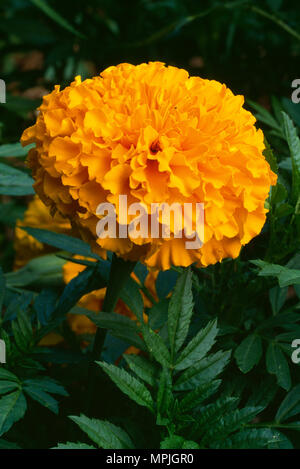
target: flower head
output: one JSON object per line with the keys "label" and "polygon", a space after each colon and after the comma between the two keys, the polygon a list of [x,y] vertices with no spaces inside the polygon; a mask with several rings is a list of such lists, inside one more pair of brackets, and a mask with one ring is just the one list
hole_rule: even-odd
{"label": "flower head", "polygon": [[[62,91],[57,85],[52,93],[44,97],[36,123],[22,134],[23,145],[35,142],[37,147],[30,150],[28,160],[35,179],[35,188],[41,199],[55,211],[69,217],[84,239],[90,242],[94,250],[105,256],[105,250],[111,250],[124,258],[143,261],[149,268],[168,269],[172,265],[187,266],[195,262],[200,266],[207,266],[228,257],[236,258],[242,246],[260,233],[266,218],[265,202],[271,185],[276,183],[276,177],[263,156],[264,145],[262,131],[255,129],[255,117],[243,107],[244,97],[234,95],[226,86],[216,81],[189,76],[185,70],[155,62],[136,66],[127,64],[110,67],[96,77],[82,82],[79,77]],[[97,238],[96,228],[100,215],[96,215],[99,204],[106,202],[114,203],[118,224],[123,216],[118,204],[119,195],[126,195],[129,203],[143,203],[150,217],[152,203],[185,204],[203,203],[205,216],[204,243],[200,249],[185,249],[185,236],[177,238],[175,224],[171,223],[169,236],[132,238]]]}

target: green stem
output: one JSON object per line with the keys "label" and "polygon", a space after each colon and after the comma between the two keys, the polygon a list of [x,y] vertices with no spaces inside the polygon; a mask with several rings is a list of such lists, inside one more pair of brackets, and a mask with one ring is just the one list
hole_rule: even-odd
{"label": "green stem", "polygon": [[[102,310],[105,312],[113,312],[115,308],[121,293],[121,291],[129,277],[134,268],[136,263],[130,261],[126,261],[121,258],[118,258],[114,253],[113,255],[110,273],[109,280],[103,305]],[[92,354],[94,359],[100,359],[102,350],[106,336],[107,330],[98,328],[95,338],[94,343]]]}
{"label": "green stem", "polygon": [[[109,279],[102,309],[105,312],[113,312],[120,296],[121,292],[136,264],[136,262],[126,261],[113,254]],[[95,336],[92,353],[92,361],[89,369],[88,378],[88,401],[87,403],[90,409],[92,404],[94,392],[96,376],[97,372],[100,368],[95,365],[95,360],[100,360],[107,332],[107,329],[98,328]]]}

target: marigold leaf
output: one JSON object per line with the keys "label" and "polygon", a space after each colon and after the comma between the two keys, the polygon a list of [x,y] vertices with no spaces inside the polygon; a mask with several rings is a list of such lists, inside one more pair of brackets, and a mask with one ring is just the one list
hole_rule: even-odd
{"label": "marigold leaf", "polygon": [[291,390],[286,396],[279,407],[275,418],[276,422],[281,422],[285,421],[294,416],[300,413],[300,384],[291,389]]}
{"label": "marigold leaf", "polygon": [[215,342],[215,340],[218,331],[217,326],[217,320],[212,320],[214,321],[209,322],[205,328],[199,331],[197,335],[192,339],[181,353],[176,362],[175,367],[176,370],[182,370],[192,365],[197,361],[201,360],[208,352],[211,348]]}
{"label": "marigold leaf", "polygon": [[93,253],[89,245],[83,241],[77,238],[61,233],[57,233],[47,230],[37,228],[27,227],[22,226],[21,229],[25,231],[32,236],[42,243],[47,244],[61,250],[68,251],[68,252],[86,257],[90,257],[99,260],[99,256]]}
{"label": "marigold leaf", "polygon": [[236,359],[239,369],[244,373],[248,373],[259,361],[262,355],[262,346],[261,339],[258,335],[254,334],[250,334],[250,335],[246,337],[236,349],[234,355]]}
{"label": "marigold leaf", "polygon": [[269,345],[267,349],[266,360],[266,365],[267,369],[270,374],[275,374],[277,379],[278,385],[288,391],[291,386],[291,378],[289,368],[287,361],[278,345],[272,342]]}
{"label": "marigold leaf", "polygon": [[0,195],[8,195],[19,196],[30,195],[34,194],[33,184],[34,180],[26,173],[20,170],[13,168],[6,164],[0,163]]}
{"label": "marigold leaf", "polygon": [[126,394],[139,405],[144,406],[153,411],[154,403],[151,395],[149,391],[144,384],[132,376],[125,370],[113,365],[110,365],[104,362],[96,362],[108,375],[114,383],[118,386],[120,390]]}
{"label": "marigold leaf", "polygon": [[26,148],[22,147],[21,143],[17,142],[19,143],[16,143],[0,145],[0,156],[1,158],[5,157],[7,158],[12,157],[16,158],[17,157],[22,157],[26,156],[29,150],[35,146],[34,144],[28,145]]}
{"label": "marigold leaf", "polygon": [[190,440],[185,440],[184,437],[176,435],[172,435],[172,436],[165,438],[160,444],[160,448],[163,449],[199,449],[199,445],[195,442]]}
{"label": "marigold leaf", "polygon": [[95,450],[96,448],[90,445],[88,445],[84,443],[77,443],[68,442],[64,443],[60,443],[57,445],[58,446],[51,449],[58,450]]}
{"label": "marigold leaf", "polygon": [[0,436],[7,432],[12,426],[16,422],[22,418],[26,412],[27,406],[26,400],[23,393],[22,394],[21,390],[6,395],[0,399]]}
{"label": "marigold leaf", "polygon": [[170,353],[168,349],[160,335],[156,333],[146,325],[142,325],[142,331],[144,340],[149,351],[153,356],[158,363],[165,367],[171,367],[171,358]]}
{"label": "marigold leaf", "polygon": [[169,304],[168,313],[168,329],[171,354],[174,355],[182,346],[187,336],[193,309],[192,278],[192,274],[191,269],[186,269],[182,275],[178,279]]}
{"label": "marigold leaf", "polygon": [[83,432],[87,434],[90,439],[100,448],[107,449],[133,449],[134,445],[131,439],[125,431],[119,427],[107,421],[94,419],[91,419],[83,415],[78,416],[71,416],[70,419],[76,423],[80,427]]}
{"label": "marigold leaf", "polygon": [[210,446],[210,448],[217,449],[260,449],[265,447],[269,444],[276,442],[278,439],[270,429],[266,428],[267,429],[247,429],[243,430],[232,436],[227,438],[223,441],[220,441]]}
{"label": "marigold leaf", "polygon": [[292,196],[295,202],[297,201],[300,193],[300,140],[297,134],[297,132],[292,121],[288,115],[284,112],[282,112],[283,118],[283,124],[284,132],[289,148],[291,154],[292,164]]}
{"label": "marigold leaf", "polygon": [[219,375],[223,370],[228,363],[231,353],[230,351],[225,352],[219,351],[218,353],[212,354],[207,357],[202,359],[198,363],[184,371],[179,377],[175,383],[174,389],[179,391],[188,390],[193,390],[195,387],[209,383]]}
{"label": "marigold leaf", "polygon": [[186,393],[182,400],[180,402],[180,406],[181,410],[185,412],[191,410],[189,409],[194,409],[200,405],[204,401],[214,394],[218,389],[221,384],[221,380],[215,380],[210,383],[205,384],[197,387],[190,392]]}
{"label": "marigold leaf", "polygon": [[145,358],[141,356],[137,355],[130,354],[130,355],[124,353],[123,357],[132,371],[141,379],[153,387],[155,386],[158,374],[158,369],[156,365]]}

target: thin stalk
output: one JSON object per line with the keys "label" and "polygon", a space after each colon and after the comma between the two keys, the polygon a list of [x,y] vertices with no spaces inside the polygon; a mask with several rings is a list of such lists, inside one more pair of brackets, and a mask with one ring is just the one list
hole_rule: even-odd
{"label": "thin stalk", "polygon": [[256,6],[253,5],[249,7],[255,13],[268,19],[276,24],[291,35],[297,39],[300,40],[300,34],[279,18],[273,14],[269,13],[266,11]]}
{"label": "thin stalk", "polygon": [[[105,297],[104,300],[102,310],[105,312],[113,312],[120,296],[121,292],[136,264],[136,262],[126,261],[113,254],[109,279]],[[107,333],[107,329],[98,328],[95,336],[92,353],[91,362],[88,375],[88,397],[87,401],[88,409],[89,410],[92,404],[93,400],[96,376],[99,369],[94,362],[100,359]]]}

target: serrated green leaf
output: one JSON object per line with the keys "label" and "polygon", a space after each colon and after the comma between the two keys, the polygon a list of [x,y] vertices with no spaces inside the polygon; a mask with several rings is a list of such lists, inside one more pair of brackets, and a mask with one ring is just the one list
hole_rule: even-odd
{"label": "serrated green leaf", "polygon": [[197,361],[201,360],[209,351],[215,342],[215,340],[218,331],[217,326],[217,321],[216,320],[209,322],[205,328],[199,331],[199,333],[192,339],[181,353],[178,358],[175,365],[175,370],[182,370],[191,366]]}
{"label": "serrated green leaf", "polygon": [[247,99],[247,103],[256,111],[256,113],[255,117],[260,121],[267,125],[276,130],[281,134],[281,128],[280,126],[274,118],[271,113],[270,113],[262,106],[257,103]]}
{"label": "serrated green leaf", "polygon": [[168,312],[169,298],[163,298],[158,302],[153,305],[148,311],[149,322],[149,326],[154,330],[159,329],[161,329],[166,322],[168,318]]}
{"label": "serrated green leaf", "polygon": [[272,342],[269,345],[267,349],[266,359],[266,363],[267,371],[271,374],[276,375],[278,385],[288,391],[291,386],[291,378],[289,368],[287,361],[278,345]]}
{"label": "serrated green leaf", "polygon": [[196,425],[194,430],[195,434],[204,435],[212,428],[216,427],[215,426],[226,413],[232,413],[238,402],[238,398],[232,397],[223,397],[218,399],[213,403],[199,409],[199,416],[197,420]]}
{"label": "serrated green leaf", "polygon": [[68,397],[66,396],[70,396],[63,386],[53,379],[46,377],[41,377],[33,379],[28,379],[22,382],[24,386],[34,387],[46,392],[63,396]]}
{"label": "serrated green leaf", "polygon": [[277,430],[272,429],[272,430],[274,441],[268,444],[268,449],[294,449],[293,445],[286,435],[283,434]]}
{"label": "serrated green leaf", "polygon": [[112,331],[125,329],[127,331],[128,329],[135,332],[139,332],[139,328],[137,327],[137,323],[128,317],[113,312],[109,313],[101,311],[99,314],[88,310],[87,309],[85,315],[100,328],[108,329]]}
{"label": "serrated green leaf", "polygon": [[126,394],[139,405],[146,407],[153,412],[154,404],[151,394],[144,384],[132,376],[126,371],[116,366],[112,365],[102,362],[96,362],[108,375],[114,383],[118,386],[120,390]]}
{"label": "serrated green leaf", "polygon": [[146,325],[143,324],[142,327],[143,338],[149,351],[153,356],[157,362],[161,364],[164,367],[171,367],[171,358],[170,353],[168,349],[160,335],[156,333]]}
{"label": "serrated green leaf", "polygon": [[119,427],[110,423],[110,422],[101,420],[91,419],[83,415],[79,416],[71,416],[70,419],[76,423],[80,427],[83,432],[87,434],[90,439],[100,448],[107,449],[134,449],[134,445],[131,439],[125,431]]}
{"label": "serrated green leaf", "polygon": [[252,260],[251,263],[257,266],[261,269],[258,275],[261,276],[273,276],[278,278],[279,286],[283,288],[290,285],[296,284],[300,284],[300,271],[296,269],[290,269],[284,266],[276,264],[271,264],[267,262],[260,260]]}
{"label": "serrated green leaf", "polygon": [[85,314],[90,320],[96,324],[98,328],[108,329],[113,336],[117,337],[126,342],[142,350],[146,350],[145,345],[143,341],[140,337],[138,333],[139,329],[136,322],[125,316],[121,315],[117,313],[107,313],[102,311],[98,314],[88,310],[78,310],[78,314]]}
{"label": "serrated green leaf", "polygon": [[287,299],[288,287],[282,288],[275,286],[269,290],[269,297],[272,309],[273,314],[275,315],[280,311],[286,300]]}
{"label": "serrated green leaf", "polygon": [[291,154],[292,162],[292,196],[295,202],[297,201],[300,193],[300,140],[297,134],[297,132],[292,121],[288,115],[284,112],[282,112],[283,118],[283,124],[284,132],[289,148]]}
{"label": "serrated green leaf", "polygon": [[26,173],[22,171],[12,167],[6,164],[0,163],[0,195],[10,195],[19,196],[30,195],[34,194],[33,184],[34,180]]}
{"label": "serrated green leaf", "polygon": [[230,358],[231,353],[230,351],[224,352],[220,351],[215,354],[212,354],[205,358],[200,361],[194,366],[189,368],[182,373],[179,377],[175,383],[174,389],[178,391],[192,390],[196,387],[209,383],[219,375],[223,370],[228,363]]}
{"label": "serrated green leaf", "polygon": [[272,171],[276,174],[278,174],[278,167],[276,158],[268,142],[265,137],[264,143],[266,148],[263,152],[263,153],[266,159],[269,164]]}
{"label": "serrated green leaf", "polygon": [[39,331],[38,338],[40,339],[50,332],[62,322],[65,318],[66,313],[70,311],[80,299],[84,295],[94,290],[105,287],[105,282],[101,275],[99,264],[97,263],[94,268],[88,268],[80,273],[67,284],[63,292],[53,313],[53,321]]}
{"label": "serrated green leaf", "polygon": [[49,245],[61,250],[71,252],[69,253],[80,255],[86,257],[90,257],[99,260],[99,256],[92,252],[90,246],[86,243],[80,239],[64,234],[42,229],[22,226],[21,229],[25,231],[39,241],[44,244]]}
{"label": "serrated green leaf", "polygon": [[227,414],[221,416],[210,429],[208,429],[203,439],[204,444],[210,441],[217,441],[226,439],[230,434],[241,429],[244,425],[251,422],[264,408],[258,407],[246,407],[242,409],[236,409],[232,411]]}
{"label": "serrated green leaf", "polygon": [[58,446],[51,449],[58,450],[94,450],[96,449],[94,446],[88,445],[84,443],[77,443],[68,442],[64,443],[60,443],[57,445]]}
{"label": "serrated green leaf", "polygon": [[291,99],[286,97],[285,97],[281,99],[281,101],[282,105],[288,115],[290,115],[292,119],[299,128],[300,126],[300,113],[298,103],[293,103]]}
{"label": "serrated green leaf", "polygon": [[43,326],[47,325],[50,320],[56,305],[59,295],[59,293],[53,289],[47,288],[42,290],[34,300],[34,309],[37,314],[37,318],[41,325]]}
{"label": "serrated green leaf", "polygon": [[27,407],[26,399],[21,391],[17,391],[4,396],[0,400],[0,436],[7,432],[12,426],[12,425],[23,417],[26,411]]}
{"label": "serrated green leaf", "polygon": [[296,415],[300,413],[300,384],[291,389],[291,390],[286,396],[279,407],[275,418],[276,422],[283,422]]}
{"label": "serrated green leaf", "polygon": [[144,305],[142,297],[137,282],[130,277],[126,281],[125,287],[121,290],[120,297],[129,308],[135,315],[138,319],[142,320],[143,313],[144,309]]}
{"label": "serrated green leaf", "polygon": [[166,368],[163,368],[160,377],[157,395],[157,412],[158,416],[157,423],[158,425],[162,424],[164,416],[168,415],[170,407],[174,401],[172,393],[172,382],[170,370]]}
{"label": "serrated green leaf", "polygon": [[190,440],[186,440],[181,436],[176,435],[172,435],[172,436],[165,438],[160,444],[160,448],[163,449],[199,449],[199,445],[195,442]]}
{"label": "serrated green leaf", "polygon": [[265,447],[268,445],[277,441],[278,437],[274,437],[273,432],[269,429],[245,429],[232,436],[228,437],[223,441],[220,441],[214,444],[210,445],[210,448],[215,449],[260,449]]}
{"label": "serrated green leaf", "polygon": [[192,391],[185,394],[184,398],[180,402],[180,407],[183,412],[185,412],[191,409],[194,409],[200,405],[204,401],[214,394],[218,389],[221,383],[221,380],[216,380],[209,383],[199,386]]}
{"label": "serrated green leaf", "polygon": [[19,384],[13,381],[9,381],[1,380],[0,383],[0,395],[2,395],[14,390],[18,389],[19,388]]}
{"label": "serrated green leaf", "polygon": [[274,381],[275,378],[271,376],[268,376],[258,384],[256,382],[252,383],[253,391],[248,400],[246,405],[250,407],[254,407],[259,406],[265,408],[272,402],[278,390],[278,388]]}
{"label": "serrated green leaf", "polygon": [[44,391],[38,386],[33,384],[25,384],[24,382],[24,386],[23,388],[25,393],[34,400],[57,415],[59,411],[58,403],[56,399],[51,396],[51,395]]}
{"label": "serrated green leaf", "polygon": [[192,273],[190,269],[187,269],[177,280],[169,305],[168,312],[168,330],[171,353],[172,357],[182,346],[187,336],[190,324],[193,308],[192,279]]}
{"label": "serrated green leaf", "polygon": [[32,144],[28,145],[26,148],[22,147],[21,143],[17,142],[19,143],[6,144],[0,145],[0,158],[6,157],[4,158],[12,157],[16,158],[17,157],[25,157],[30,149],[34,147],[36,145]]}
{"label": "serrated green leaf", "polygon": [[261,338],[255,334],[251,334],[244,339],[235,351],[234,355],[236,359],[239,369],[244,373],[248,373],[259,361],[262,355],[262,347]]}
{"label": "serrated green leaf", "polygon": [[0,368],[0,380],[4,380],[11,381],[18,383],[19,383],[19,381],[18,377],[11,372],[3,368]]}
{"label": "serrated green leaf", "polygon": [[279,182],[278,182],[275,187],[271,186],[271,203],[272,205],[276,205],[276,210],[275,212],[277,216],[278,214],[278,210],[280,209],[282,202],[286,201],[288,196],[288,194],[287,190],[284,185]]}
{"label": "serrated green leaf", "polygon": [[153,387],[155,386],[158,375],[158,367],[151,362],[147,359],[139,355],[125,354],[123,356],[128,365],[133,372],[141,379]]}

